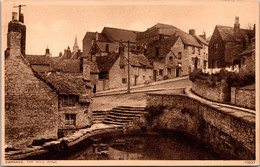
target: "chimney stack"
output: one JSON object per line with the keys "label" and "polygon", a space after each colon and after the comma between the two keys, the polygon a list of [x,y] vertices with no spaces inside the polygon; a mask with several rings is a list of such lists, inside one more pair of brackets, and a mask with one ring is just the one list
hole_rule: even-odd
{"label": "chimney stack", "polygon": [[47,45],[45,56],[46,55],[50,54],[50,52],[48,51],[50,51]]}
{"label": "chimney stack", "polygon": [[201,37],[205,40],[206,40],[206,32],[203,32],[203,35],[198,35]]}
{"label": "chimney stack", "polygon": [[12,12],[12,20],[16,20],[17,22],[17,12]]}
{"label": "chimney stack", "polygon": [[95,40],[98,41],[99,40],[98,37],[98,32],[95,33],[96,37]]}
{"label": "chimney stack", "polygon": [[119,46],[119,53],[120,55],[124,55],[124,46],[122,41],[120,39]]}
{"label": "chimney stack", "polygon": [[21,12],[19,15],[19,21],[23,23],[24,23],[24,16]]}
{"label": "chimney stack", "polygon": [[194,36],[195,34],[195,29],[190,29],[189,32],[190,35]]}
{"label": "chimney stack", "polygon": [[237,15],[235,18],[234,31],[234,32],[238,32],[240,30],[239,17]]}

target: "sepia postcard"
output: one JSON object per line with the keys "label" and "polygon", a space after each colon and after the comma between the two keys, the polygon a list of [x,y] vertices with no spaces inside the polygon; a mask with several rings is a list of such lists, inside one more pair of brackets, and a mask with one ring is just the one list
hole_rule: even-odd
{"label": "sepia postcard", "polygon": [[214,0],[210,1],[172,0],[109,0],[105,1],[91,0],[2,0],[1,5],[1,105],[1,165],[6,166],[190,166],[259,166],[259,0]]}

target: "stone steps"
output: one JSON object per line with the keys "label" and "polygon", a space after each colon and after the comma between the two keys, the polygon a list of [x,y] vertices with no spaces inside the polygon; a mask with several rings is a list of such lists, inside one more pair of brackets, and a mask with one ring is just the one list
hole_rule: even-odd
{"label": "stone steps", "polygon": [[132,119],[143,116],[147,112],[144,107],[140,107],[122,106],[118,106],[120,107],[113,108],[110,112],[102,122],[102,123],[107,124],[124,125],[130,124],[128,123],[134,120]]}
{"label": "stone steps", "polygon": [[102,122],[109,113],[109,111],[93,111],[92,115],[93,121],[91,122],[96,123],[102,123]]}

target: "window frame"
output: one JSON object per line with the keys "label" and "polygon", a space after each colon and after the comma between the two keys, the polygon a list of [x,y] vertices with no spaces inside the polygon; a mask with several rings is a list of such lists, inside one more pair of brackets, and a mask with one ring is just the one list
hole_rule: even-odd
{"label": "window frame", "polygon": [[65,125],[76,125],[76,114],[65,114]]}

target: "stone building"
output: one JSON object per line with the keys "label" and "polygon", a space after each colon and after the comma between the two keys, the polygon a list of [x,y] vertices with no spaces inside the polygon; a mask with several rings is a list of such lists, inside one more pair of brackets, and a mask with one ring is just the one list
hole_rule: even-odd
{"label": "stone building", "polygon": [[36,72],[41,73],[45,73],[51,71],[51,56],[49,48],[47,48],[45,54],[43,55],[26,55],[26,59],[30,64],[31,66]]}
{"label": "stone building", "polygon": [[240,62],[241,66],[240,70],[246,74],[253,74],[254,76],[255,72],[255,38],[253,38],[251,43],[240,55]]}
{"label": "stone building", "polygon": [[90,83],[86,83],[83,79],[82,74],[78,73],[51,72],[46,75],[42,75],[42,78],[53,85],[53,87],[57,90],[58,94],[58,137],[62,137],[73,131],[77,129],[84,128],[92,124],[92,107],[91,92],[92,94]]}
{"label": "stone building", "polygon": [[189,34],[171,25],[163,24],[159,23],[143,32],[137,33],[137,40],[136,38],[137,47],[143,48],[143,52],[147,57],[153,64],[153,80],[159,80],[187,75],[191,71],[195,69],[203,69],[207,68],[207,42],[200,36],[196,36],[195,30],[190,30]]}
{"label": "stone building", "polygon": [[247,48],[251,40],[254,36],[255,34],[254,30],[241,29],[240,26],[239,21],[239,17],[236,17],[234,27],[216,25],[212,36],[209,43],[209,68],[211,69],[222,68],[226,68],[231,70],[234,71],[238,70],[240,62],[240,53]]}
{"label": "stone building", "polygon": [[[100,70],[97,86],[97,90],[99,91],[111,89],[116,88],[127,87],[128,73],[128,59],[127,61],[128,53],[126,49],[125,51],[123,46],[118,50],[120,50],[118,54],[116,53],[112,53],[106,56],[100,56],[96,57],[96,61],[98,66],[99,72]],[[134,54],[130,52],[129,51],[130,69],[130,85],[138,85],[146,83],[151,81],[152,79],[152,66],[147,58],[142,54]]]}
{"label": "stone building", "polygon": [[8,53],[5,57],[5,141],[6,147],[13,148],[22,148],[32,144],[33,140],[45,138],[46,139],[57,138],[58,126],[58,95],[57,90],[54,89],[51,84],[47,82],[33,69],[25,58],[23,47],[21,44],[25,44],[22,38],[23,34],[18,27],[12,28],[23,23],[17,20],[17,14],[13,13],[12,21],[10,22],[7,37],[8,38],[7,47]]}

